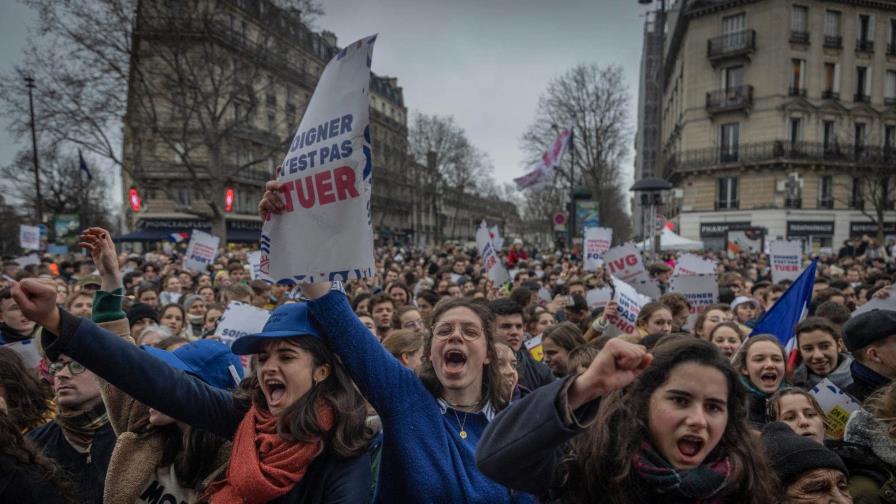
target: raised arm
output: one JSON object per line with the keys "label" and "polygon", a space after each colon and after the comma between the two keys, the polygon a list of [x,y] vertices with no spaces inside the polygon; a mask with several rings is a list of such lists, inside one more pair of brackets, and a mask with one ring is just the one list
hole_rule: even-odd
{"label": "raised arm", "polygon": [[413,372],[400,364],[392,355],[387,352],[376,338],[355,315],[343,293],[329,290],[329,283],[319,283],[303,287],[303,293],[310,299],[309,308],[322,329],[322,337],[341,358],[349,374],[364,396],[384,419],[394,415],[402,415],[415,404],[414,395],[428,394],[422,384]]}
{"label": "raised arm", "polygon": [[12,287],[13,295],[25,316],[44,327],[42,342],[47,356],[54,360],[63,353],[85,366],[101,378],[142,403],[183,422],[231,438],[244,413],[237,407],[230,392],[207,385],[200,380],[170,366],[89,320],[79,318],[57,308],[55,304],[55,289],[50,285],[34,279],[26,279]]}

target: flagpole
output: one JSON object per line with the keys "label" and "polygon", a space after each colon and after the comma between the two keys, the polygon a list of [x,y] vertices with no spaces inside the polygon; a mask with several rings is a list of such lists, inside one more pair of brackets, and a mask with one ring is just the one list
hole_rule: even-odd
{"label": "flagpole", "polygon": [[35,179],[36,201],[38,224],[43,224],[43,208],[40,184],[39,167],[34,112],[32,91],[35,86],[33,77],[29,76],[25,78],[29,97],[30,119],[30,125],[32,141],[33,161],[34,175]]}
{"label": "flagpole", "polygon": [[568,249],[572,252],[574,235],[576,228],[575,188],[575,176],[576,150],[574,140],[575,121],[573,120],[570,130],[570,136],[569,138],[571,154],[570,158],[571,160],[569,175],[570,173],[570,217],[568,220],[570,227],[568,235]]}

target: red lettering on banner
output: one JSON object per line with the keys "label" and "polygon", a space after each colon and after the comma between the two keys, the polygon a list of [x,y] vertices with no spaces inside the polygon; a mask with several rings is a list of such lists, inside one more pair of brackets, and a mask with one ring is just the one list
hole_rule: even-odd
{"label": "red lettering on banner", "polygon": [[625,257],[625,262],[626,262],[628,266],[635,266],[637,263],[637,257],[633,255],[630,255]]}
{"label": "red lettering on banner", "polygon": [[321,206],[336,202],[359,197],[359,193],[355,185],[355,172],[350,167],[345,166],[320,172],[315,174],[281,183],[281,191],[286,213],[294,211],[298,205],[303,208],[311,208],[316,205]]}
{"label": "red lettering on banner", "polygon": [[324,172],[319,172],[314,175],[316,189],[320,206],[337,201],[333,191],[332,178],[332,171],[322,171]]}

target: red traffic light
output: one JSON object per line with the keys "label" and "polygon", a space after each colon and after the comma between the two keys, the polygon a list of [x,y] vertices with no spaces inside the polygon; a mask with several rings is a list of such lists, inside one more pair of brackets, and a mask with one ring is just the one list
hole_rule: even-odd
{"label": "red traffic light", "polygon": [[130,206],[132,211],[136,212],[140,211],[141,204],[141,200],[138,193],[137,188],[132,186],[129,190],[129,200]]}
{"label": "red traffic light", "polygon": [[225,193],[225,204],[224,208],[225,212],[232,212],[233,208],[234,198],[234,189],[231,187],[227,187]]}

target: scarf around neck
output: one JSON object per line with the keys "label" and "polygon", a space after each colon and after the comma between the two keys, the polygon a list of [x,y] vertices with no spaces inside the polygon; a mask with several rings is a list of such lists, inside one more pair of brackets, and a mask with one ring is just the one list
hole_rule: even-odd
{"label": "scarf around neck", "polygon": [[699,504],[708,504],[721,503],[724,496],[732,490],[731,485],[738,475],[731,458],[727,457],[700,465],[696,468],[687,470],[677,469],[667,462],[649,442],[642,442],[639,453],[632,456],[632,465],[637,475],[655,491],[660,494],[690,499]]}
{"label": "scarf around neck", "polygon": [[[278,418],[266,411],[258,410],[254,404],[241,421],[234,438],[226,478],[212,483],[204,492],[203,499],[213,504],[259,504],[268,502],[288,493],[305,475],[310,464],[325,449],[322,438],[310,443],[302,443],[286,440],[277,433]],[[329,432],[335,423],[332,405],[322,401],[318,405],[318,417],[324,431]]]}
{"label": "scarf around neck", "polygon": [[65,437],[72,446],[82,451],[86,451],[92,443],[96,432],[108,423],[108,417],[104,403],[100,397],[76,410],[68,410],[60,407],[55,420],[62,430]]}

